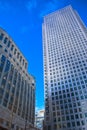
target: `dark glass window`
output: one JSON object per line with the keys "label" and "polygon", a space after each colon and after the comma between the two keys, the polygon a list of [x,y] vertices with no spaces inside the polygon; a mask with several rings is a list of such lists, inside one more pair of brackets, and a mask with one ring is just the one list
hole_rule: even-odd
{"label": "dark glass window", "polygon": [[70,127],[72,125],[69,123],[67,123],[67,127]]}
{"label": "dark glass window", "polygon": [[75,122],[72,122],[72,126],[75,126]]}
{"label": "dark glass window", "polygon": [[11,51],[13,51],[14,45],[11,46]]}
{"label": "dark glass window", "polygon": [[2,48],[2,45],[0,45],[0,48]]}
{"label": "dark glass window", "polygon": [[0,35],[0,40],[2,40],[4,35],[2,32]]}
{"label": "dark glass window", "polygon": [[8,39],[9,38],[5,37],[4,42],[4,44],[6,44]]}
{"label": "dark glass window", "polygon": [[6,46],[10,47],[11,41],[8,41],[8,45]]}
{"label": "dark glass window", "polygon": [[8,52],[6,48],[5,50],[6,54]]}
{"label": "dark glass window", "polygon": [[0,66],[0,78],[3,70],[3,69],[5,62],[6,58],[3,54],[2,56]]}

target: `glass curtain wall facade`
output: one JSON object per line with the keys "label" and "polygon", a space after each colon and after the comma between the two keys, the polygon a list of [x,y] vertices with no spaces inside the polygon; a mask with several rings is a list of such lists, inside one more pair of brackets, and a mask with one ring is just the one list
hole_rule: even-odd
{"label": "glass curtain wall facade", "polygon": [[86,27],[77,13],[71,6],[68,6],[64,8],[50,14],[44,17],[44,20],[42,28],[43,40],[43,48],[44,72],[44,76],[45,106],[45,127],[44,125],[45,130],[87,130],[87,29]]}
{"label": "glass curtain wall facade", "polygon": [[13,41],[4,30],[0,28],[0,129],[3,128],[7,128],[7,130],[8,130],[12,128],[12,130],[23,130],[26,128],[24,127],[29,128],[30,124],[32,126],[34,125],[35,107],[35,81],[33,77],[34,76],[29,75],[27,71],[27,66],[28,64],[25,58],[17,47]]}

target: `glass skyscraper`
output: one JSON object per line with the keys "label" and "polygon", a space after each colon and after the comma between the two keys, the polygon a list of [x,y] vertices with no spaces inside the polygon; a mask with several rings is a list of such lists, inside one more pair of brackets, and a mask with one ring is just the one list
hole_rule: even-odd
{"label": "glass skyscraper", "polygon": [[35,81],[34,77],[29,74],[28,75],[27,69],[28,63],[27,61],[14,42],[11,38],[4,30],[0,28],[0,130],[23,130],[27,128],[29,129],[29,128],[34,126],[35,107]]}
{"label": "glass skyscraper", "polygon": [[71,6],[68,6],[64,8],[50,14],[44,17],[43,28],[42,32],[43,36],[43,47],[44,67],[44,81],[45,101],[45,127],[44,125],[45,130],[87,130],[87,29],[78,14]]}

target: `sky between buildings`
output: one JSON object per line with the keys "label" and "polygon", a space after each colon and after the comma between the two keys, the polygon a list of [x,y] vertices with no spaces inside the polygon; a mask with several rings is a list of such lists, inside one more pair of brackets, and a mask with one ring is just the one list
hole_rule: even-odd
{"label": "sky between buildings", "polygon": [[87,0],[0,0],[0,27],[1,27],[7,31],[7,32],[12,38],[15,42],[16,44],[29,62],[28,72],[34,76],[36,80],[36,109],[43,109],[44,107],[44,95],[43,76],[43,63],[42,38],[42,28],[43,16],[61,8],[66,7],[64,6],[70,5],[77,11],[86,25],[87,27]]}

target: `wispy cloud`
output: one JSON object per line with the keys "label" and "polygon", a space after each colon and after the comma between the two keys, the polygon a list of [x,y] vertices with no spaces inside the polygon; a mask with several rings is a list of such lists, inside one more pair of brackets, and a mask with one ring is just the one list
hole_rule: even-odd
{"label": "wispy cloud", "polygon": [[40,17],[42,17],[48,13],[54,10],[54,8],[55,10],[57,6],[54,6],[56,5],[51,2],[50,2],[46,4],[44,9],[40,12]]}
{"label": "wispy cloud", "polygon": [[37,7],[37,1],[35,0],[30,0],[26,3],[26,7],[28,11],[30,11],[35,8]]}
{"label": "wispy cloud", "polygon": [[21,33],[24,33],[28,31],[30,29],[26,26],[22,26],[20,30],[21,30]]}
{"label": "wispy cloud", "polygon": [[[43,9],[41,11],[39,16],[42,17],[47,14],[52,12],[53,11],[54,11],[62,6],[60,5],[63,5],[64,1],[65,0],[60,1],[56,0],[52,0],[52,1],[45,2]],[[62,1],[63,1],[63,2],[62,3]]]}
{"label": "wispy cloud", "polygon": [[30,26],[26,25],[25,25],[20,28],[20,32],[23,34],[27,32],[30,32],[28,31],[34,29],[35,25],[32,23]]}
{"label": "wispy cloud", "polygon": [[35,110],[35,112],[37,112],[41,110],[45,110],[44,109],[43,107],[36,107]]}
{"label": "wispy cloud", "polygon": [[4,2],[0,1],[0,11],[6,11],[4,12],[10,11],[11,7],[11,5],[7,2],[6,2],[2,1]]}
{"label": "wispy cloud", "polygon": [[38,106],[38,100],[36,98],[36,102],[35,105],[36,103],[35,112],[38,112],[40,110],[44,110],[44,106],[39,104]]}

